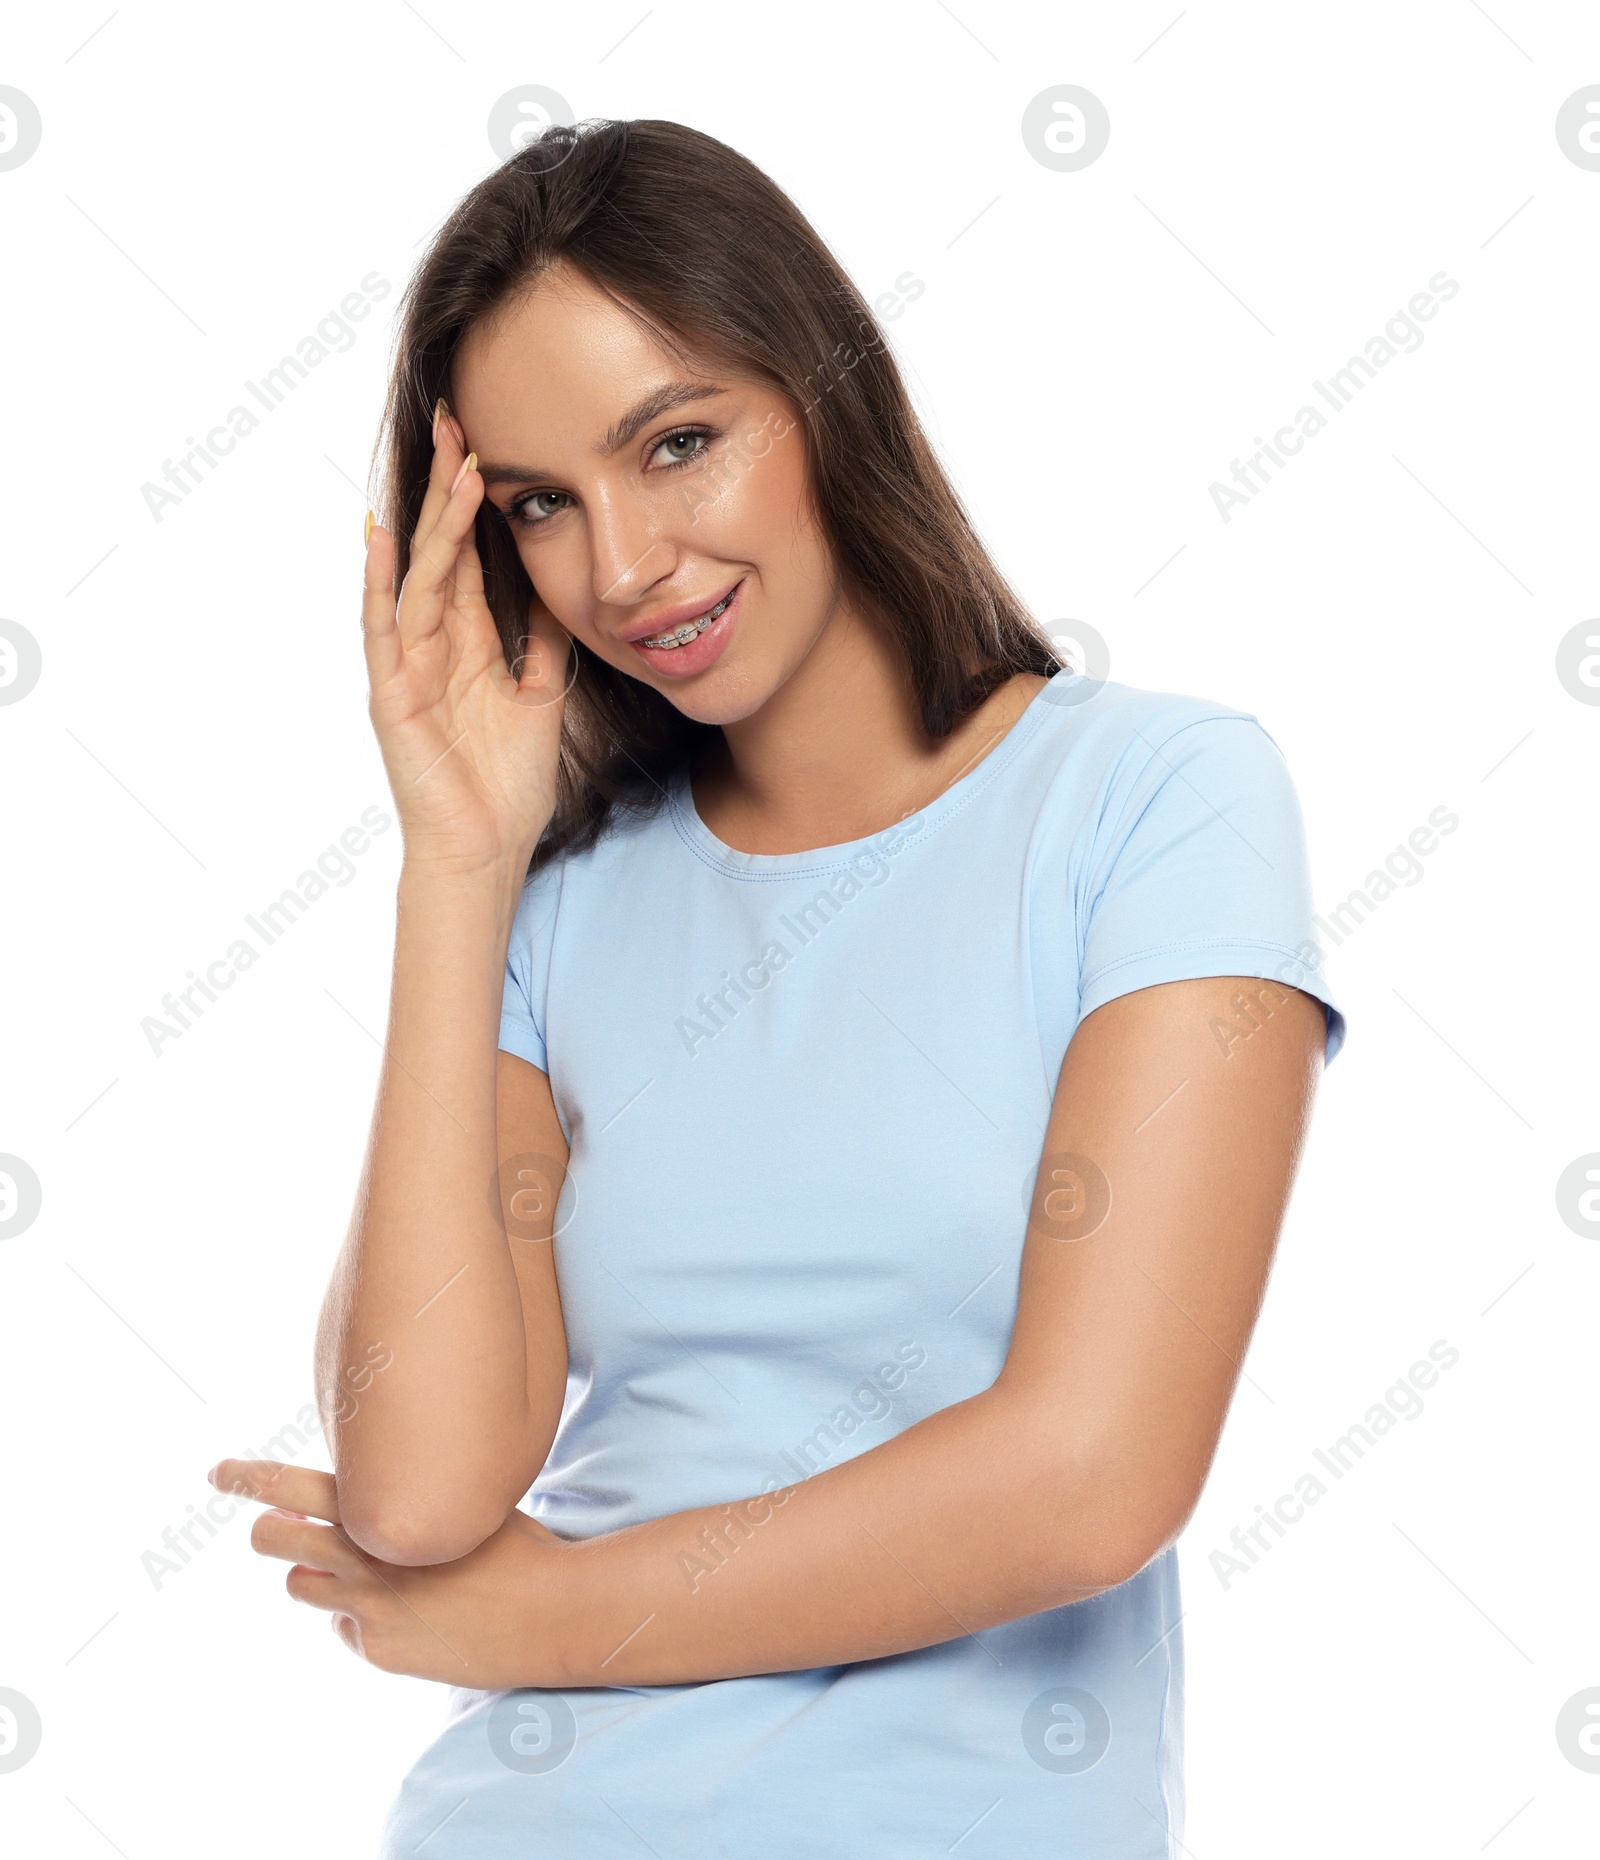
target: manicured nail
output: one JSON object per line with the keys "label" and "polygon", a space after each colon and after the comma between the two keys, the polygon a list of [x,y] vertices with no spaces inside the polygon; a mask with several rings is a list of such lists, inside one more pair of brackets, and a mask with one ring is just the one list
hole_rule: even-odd
{"label": "manicured nail", "polygon": [[374,523],[374,513],[369,508],[365,514],[364,537],[364,544],[370,543],[370,536]]}
{"label": "manicured nail", "polygon": [[442,397],[437,400],[433,418],[432,429],[433,443],[437,443],[438,434],[441,417],[449,411],[445,401]]}
{"label": "manicured nail", "polygon": [[451,485],[449,494],[453,495],[469,471],[475,469],[477,463],[476,452],[468,454],[458,471]]}

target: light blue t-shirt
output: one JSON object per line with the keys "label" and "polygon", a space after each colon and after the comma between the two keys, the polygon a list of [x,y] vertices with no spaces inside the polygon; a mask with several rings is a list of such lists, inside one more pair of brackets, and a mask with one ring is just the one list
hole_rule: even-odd
{"label": "light blue t-shirt", "polygon": [[[917,815],[871,838],[797,854],[753,856],[727,848],[701,823],[681,771],[662,810],[543,870],[526,888],[511,938],[500,1045],[547,1072],[571,1154],[553,1242],[571,1363],[561,1427],[526,1507],[558,1535],[583,1538],[676,1511],[746,1499],[842,1462],[994,1383],[1012,1335],[1028,1203],[1061,1059],[1082,1016],[1116,996],[1154,984],[1219,974],[1274,978],[1324,1001],[1330,1059],[1344,1037],[1316,949],[1300,810],[1280,751],[1253,717],[1213,703],[1062,675],[1043,688],[997,748]],[[1171,1549],[1101,1596],[908,1654],[797,1672],[670,1686],[452,1693],[449,1724],[407,1775],[386,1831],[385,1860],[676,1860],[942,1860],[959,1840],[961,1860],[1166,1860],[1182,1851],[1182,1659],[1176,1554]],[[718,1581],[711,1557],[686,1583]]]}

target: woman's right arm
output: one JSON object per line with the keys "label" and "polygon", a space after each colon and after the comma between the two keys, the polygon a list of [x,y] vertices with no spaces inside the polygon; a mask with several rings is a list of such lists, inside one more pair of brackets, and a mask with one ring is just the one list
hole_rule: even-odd
{"label": "woman's right arm", "polygon": [[519,680],[507,671],[470,534],[483,483],[465,464],[459,431],[448,414],[439,419],[433,472],[397,602],[392,536],[375,526],[369,536],[363,616],[373,719],[404,833],[389,1022],[367,1156],[352,1222],[325,1299],[317,1338],[317,1375],[345,1530],[358,1546],[388,1563],[427,1564],[455,1560],[497,1531],[542,1467],[559,1417],[566,1372],[565,1342],[548,1237],[508,1239],[498,1188],[501,1159],[536,1154],[553,1162],[555,1179],[522,1186],[518,1215],[550,1220],[567,1152],[545,1073],[497,1048],[507,946],[531,851],[552,812],[567,640],[537,608]]}

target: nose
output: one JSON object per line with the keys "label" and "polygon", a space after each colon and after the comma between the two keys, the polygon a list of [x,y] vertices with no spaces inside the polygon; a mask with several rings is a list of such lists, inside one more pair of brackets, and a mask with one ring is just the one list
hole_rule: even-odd
{"label": "nose", "polygon": [[594,593],[597,600],[605,605],[626,606],[636,603],[655,583],[669,577],[676,566],[676,554],[661,532],[658,516],[645,500],[632,495],[626,487],[607,487],[590,499],[590,527]]}

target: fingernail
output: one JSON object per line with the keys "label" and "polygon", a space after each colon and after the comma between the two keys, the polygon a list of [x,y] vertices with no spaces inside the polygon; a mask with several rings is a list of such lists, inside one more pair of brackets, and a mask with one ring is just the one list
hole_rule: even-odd
{"label": "fingernail", "polygon": [[371,531],[375,522],[373,510],[368,509],[365,516],[364,533],[364,544],[369,543]]}
{"label": "fingernail", "polygon": [[432,429],[433,442],[437,443],[440,420],[449,411],[445,401],[442,397],[437,400],[433,418]]}
{"label": "fingernail", "polygon": [[468,454],[458,471],[450,487],[450,495],[453,495],[469,471],[475,469],[477,461],[475,451]]}

